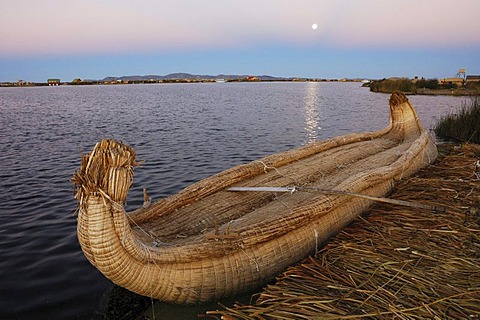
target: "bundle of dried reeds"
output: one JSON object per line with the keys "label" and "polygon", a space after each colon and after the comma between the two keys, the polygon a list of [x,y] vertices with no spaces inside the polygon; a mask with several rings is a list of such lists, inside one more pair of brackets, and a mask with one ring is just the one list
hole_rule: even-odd
{"label": "bundle of dried reeds", "polygon": [[123,204],[127,197],[127,193],[133,181],[133,168],[138,165],[134,149],[129,146],[110,139],[105,139],[96,144],[92,152],[83,156],[80,168],[73,176],[71,180],[74,184],[74,194],[80,206],[85,205],[90,194],[98,194],[110,200]]}
{"label": "bundle of dried reeds", "polygon": [[[416,111],[403,93],[393,93],[390,105],[390,124],[385,129],[369,133],[354,133],[310,144],[299,148],[268,156],[253,162],[239,165],[192,184],[174,195],[158,200],[152,206],[127,214],[122,205],[132,182],[135,153],[130,147],[111,140],[101,141],[88,156],[83,159],[81,169],[73,176],[80,207],[77,222],[77,235],[83,251],[90,262],[115,283],[137,293],[170,302],[188,304],[211,301],[245,292],[268,282],[285,269],[305,257],[371,205],[373,201],[389,192],[397,181],[414,173],[437,159],[437,148],[419,122]],[[284,187],[293,183],[297,186],[315,192],[296,192],[282,196],[275,193],[247,192],[240,194],[229,191],[229,187],[255,186]],[[319,192],[335,189],[339,192]]]}
{"label": "bundle of dried reeds", "polygon": [[278,277],[276,283],[266,287],[254,305],[237,304],[231,308],[206,312],[211,316],[220,316],[224,319],[350,319],[358,318],[399,319],[458,319],[477,318],[480,314],[480,181],[476,164],[480,156],[480,145],[464,145],[460,148],[450,148],[435,165],[421,171],[418,175],[400,183],[391,197],[448,207],[448,212],[433,212],[416,208],[401,207],[390,204],[377,205],[343,231],[317,254],[316,258],[310,257]]}

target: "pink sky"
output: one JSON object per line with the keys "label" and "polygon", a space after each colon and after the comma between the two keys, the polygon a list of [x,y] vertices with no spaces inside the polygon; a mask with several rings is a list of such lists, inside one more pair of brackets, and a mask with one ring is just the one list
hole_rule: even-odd
{"label": "pink sky", "polygon": [[[74,0],[0,0],[0,82],[21,79],[43,82],[48,77],[98,79],[107,76],[118,76],[132,74],[166,74],[176,72],[207,74],[229,73],[332,78],[339,77],[368,77],[409,76],[442,77],[455,75],[459,68],[466,68],[471,74],[480,74],[480,0]],[[312,24],[318,24],[318,29],[312,29]]]}
{"label": "pink sky", "polygon": [[[230,48],[268,44],[282,44],[294,46],[311,46],[319,44],[336,48],[389,47],[449,47],[480,45],[480,0],[342,0],[328,1],[314,0],[300,1],[249,0],[235,1],[213,0],[162,1],[146,0],[127,1],[123,0],[108,1],[34,0],[2,0],[0,14],[0,57],[69,54],[95,54],[109,52],[142,52],[220,48]],[[311,27],[313,22],[320,26],[315,31]]]}

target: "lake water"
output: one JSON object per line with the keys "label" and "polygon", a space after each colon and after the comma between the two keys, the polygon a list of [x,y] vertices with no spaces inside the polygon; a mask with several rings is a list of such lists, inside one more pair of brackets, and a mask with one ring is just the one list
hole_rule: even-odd
{"label": "lake water", "polygon": [[[69,179],[80,164],[80,156],[88,151],[101,139],[107,137],[120,140],[133,146],[144,163],[136,172],[134,185],[129,195],[128,208],[134,208],[143,202],[142,187],[146,187],[153,200],[172,194],[195,181],[235,165],[256,159],[265,155],[297,147],[316,139],[323,139],[352,132],[379,130],[388,124],[388,95],[372,92],[356,83],[213,83],[209,84],[182,84],[0,88],[0,319],[88,319],[99,317],[113,285],[84,258],[76,238],[76,218],[73,214],[76,206]],[[459,97],[410,96],[425,128],[431,128],[438,118],[460,107],[466,99]]]}

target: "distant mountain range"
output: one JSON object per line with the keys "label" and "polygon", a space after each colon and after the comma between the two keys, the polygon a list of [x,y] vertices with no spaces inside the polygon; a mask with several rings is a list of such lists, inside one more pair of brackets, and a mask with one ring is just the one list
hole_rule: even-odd
{"label": "distant mountain range", "polygon": [[[197,75],[186,73],[172,73],[167,75],[134,75],[115,77],[107,77],[99,81],[114,81],[118,80],[127,81],[137,81],[160,80],[188,79],[240,79],[247,78],[253,75],[228,75],[224,74],[214,75]],[[291,78],[275,77],[267,75],[256,75],[257,78],[264,81],[273,81],[286,80]]]}

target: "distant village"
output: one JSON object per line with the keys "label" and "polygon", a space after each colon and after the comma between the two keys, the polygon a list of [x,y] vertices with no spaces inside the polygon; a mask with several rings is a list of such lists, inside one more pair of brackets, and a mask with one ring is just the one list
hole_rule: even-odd
{"label": "distant village", "polygon": [[79,78],[74,79],[71,81],[63,81],[58,78],[47,79],[46,82],[30,82],[23,80],[19,80],[15,82],[4,82],[0,83],[0,86],[7,87],[49,86],[74,85],[107,85],[130,84],[146,84],[169,83],[214,83],[237,82],[274,82],[272,81],[294,82],[364,82],[369,80],[361,79],[350,79],[346,78],[338,79],[299,78],[284,78],[264,76],[234,76],[222,78],[200,77],[170,78],[166,76],[160,79],[140,77],[132,76],[134,77],[108,78],[101,80],[83,80]]}
{"label": "distant village", "polygon": [[457,95],[461,96],[468,95],[480,95],[480,75],[467,75],[465,69],[459,69],[457,76],[453,77],[438,79],[428,79],[415,77],[414,79],[392,77],[392,78],[377,80],[373,80],[365,84],[364,85],[369,87],[371,91],[375,92],[390,93],[394,91],[401,91],[407,94],[432,95]]}
{"label": "distant village", "polygon": [[452,77],[440,79],[438,81],[440,85],[452,85],[458,87],[465,86],[469,83],[478,83],[480,80],[480,75],[467,75],[466,70],[467,69],[459,69],[455,77]]}
{"label": "distant village", "polygon": [[[132,84],[187,83],[214,83],[237,82],[277,82],[281,81],[286,82],[362,82],[363,86],[370,87],[372,91],[377,91],[384,92],[385,82],[389,86],[393,83],[397,83],[392,87],[398,87],[398,83],[408,83],[416,90],[401,90],[413,94],[431,94],[433,90],[439,91],[444,90],[460,89],[464,90],[473,88],[476,92],[480,91],[480,75],[468,75],[465,69],[459,69],[455,76],[438,79],[428,79],[416,77],[411,79],[407,78],[392,77],[387,79],[376,80],[356,78],[352,79],[346,78],[336,79],[314,78],[302,78],[298,77],[288,78],[267,76],[223,75],[212,76],[210,75],[194,75],[186,73],[178,73],[161,76],[132,76],[110,77],[100,80],[88,80],[76,78],[71,81],[63,81],[58,78],[54,78],[46,79],[46,82],[31,82],[23,80],[19,80],[15,82],[1,82],[0,87],[20,87],[43,86],[84,85],[109,85]],[[377,85],[382,83],[382,87]],[[380,89],[376,89],[375,84]],[[442,94],[448,94],[448,91]]]}

